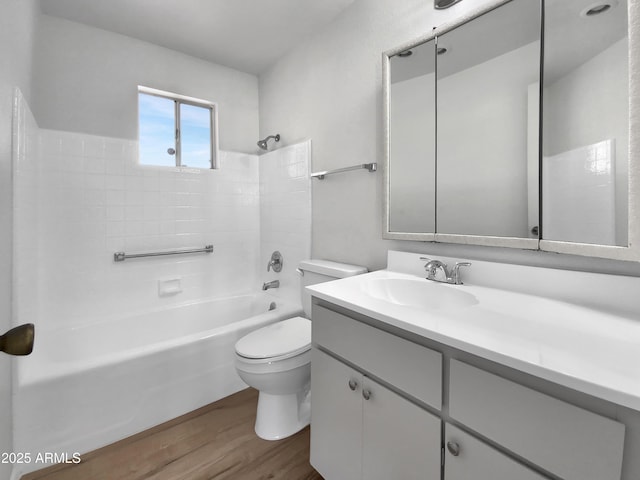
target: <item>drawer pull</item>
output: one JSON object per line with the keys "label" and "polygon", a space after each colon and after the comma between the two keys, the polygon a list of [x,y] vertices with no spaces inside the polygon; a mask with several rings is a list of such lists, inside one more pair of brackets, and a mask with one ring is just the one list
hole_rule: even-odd
{"label": "drawer pull", "polygon": [[454,456],[458,456],[460,453],[460,447],[458,443],[454,442],[447,442],[447,448],[450,453]]}
{"label": "drawer pull", "polygon": [[350,379],[348,383],[350,390],[355,391],[358,385],[357,381]]}
{"label": "drawer pull", "polygon": [[363,389],[362,394],[362,395],[365,400],[369,400],[371,397],[371,392],[369,390]]}

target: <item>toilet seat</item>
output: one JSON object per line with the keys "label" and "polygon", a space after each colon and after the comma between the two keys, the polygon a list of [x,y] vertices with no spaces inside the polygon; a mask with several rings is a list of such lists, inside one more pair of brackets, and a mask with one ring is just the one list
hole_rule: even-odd
{"label": "toilet seat", "polygon": [[298,356],[310,350],[311,346],[311,321],[302,317],[295,317],[268,325],[252,332],[242,338],[236,343],[235,348],[237,354],[246,364],[260,364],[276,362]]}
{"label": "toilet seat", "polygon": [[281,372],[291,371],[303,367],[309,368],[311,360],[311,348],[310,350],[286,358],[264,359],[248,359],[236,354],[235,366],[238,371],[259,375],[261,374],[268,375]]}

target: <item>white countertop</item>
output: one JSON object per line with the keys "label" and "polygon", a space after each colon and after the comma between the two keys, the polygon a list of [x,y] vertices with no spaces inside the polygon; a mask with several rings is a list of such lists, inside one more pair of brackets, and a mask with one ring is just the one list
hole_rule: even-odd
{"label": "white countertop", "polygon": [[599,398],[640,411],[640,321],[636,315],[625,310],[594,309],[549,298],[471,284],[459,285],[441,285],[442,288],[461,289],[477,298],[476,304],[431,310],[426,308],[394,303],[372,296],[367,285],[379,279],[402,279],[434,283],[415,275],[387,270],[384,270],[307,287],[313,296],[407,331]]}

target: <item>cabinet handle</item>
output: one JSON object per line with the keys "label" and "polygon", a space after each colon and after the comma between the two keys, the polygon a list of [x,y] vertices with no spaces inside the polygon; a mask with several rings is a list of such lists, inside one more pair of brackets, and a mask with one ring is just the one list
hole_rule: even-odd
{"label": "cabinet handle", "polygon": [[458,456],[460,453],[460,447],[458,443],[454,442],[447,442],[447,448],[450,453],[454,456]]}
{"label": "cabinet handle", "polygon": [[371,397],[371,392],[369,390],[363,389],[362,394],[362,395],[365,400],[369,400]]}
{"label": "cabinet handle", "polygon": [[358,385],[357,381],[350,379],[348,383],[350,390],[355,391]]}

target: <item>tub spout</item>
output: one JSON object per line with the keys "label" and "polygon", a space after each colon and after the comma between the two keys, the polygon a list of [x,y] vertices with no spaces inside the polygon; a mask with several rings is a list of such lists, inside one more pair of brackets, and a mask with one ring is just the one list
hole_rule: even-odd
{"label": "tub spout", "polygon": [[273,280],[275,281],[267,282],[263,283],[262,290],[267,290],[271,288],[278,288],[279,286],[279,280]]}

